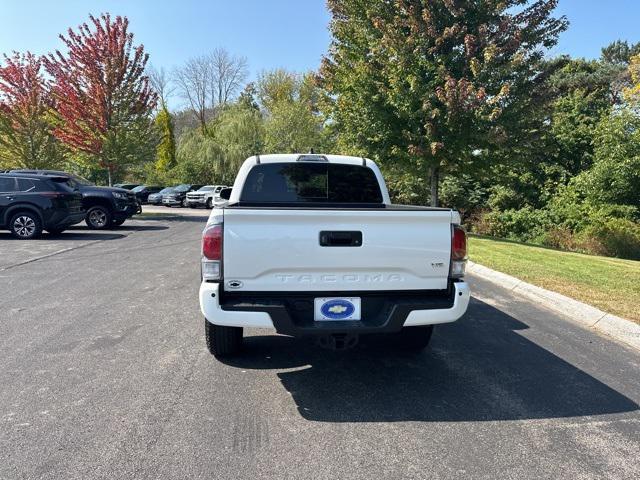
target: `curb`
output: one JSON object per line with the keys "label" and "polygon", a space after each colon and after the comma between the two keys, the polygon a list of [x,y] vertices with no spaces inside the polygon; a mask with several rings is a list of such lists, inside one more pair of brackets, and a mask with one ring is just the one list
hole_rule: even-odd
{"label": "curb", "polygon": [[597,308],[566,296],[528,283],[515,277],[496,271],[482,265],[469,261],[467,267],[467,271],[490,282],[529,299],[538,304],[557,312],[590,329],[594,329],[626,344],[640,350],[640,325],[628,320],[603,311]]}

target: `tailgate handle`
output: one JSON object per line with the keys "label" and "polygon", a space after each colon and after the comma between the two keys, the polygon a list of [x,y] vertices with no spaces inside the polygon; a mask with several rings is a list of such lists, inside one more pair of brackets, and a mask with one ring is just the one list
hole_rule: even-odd
{"label": "tailgate handle", "polygon": [[320,245],[326,247],[360,247],[362,244],[362,231],[320,231]]}

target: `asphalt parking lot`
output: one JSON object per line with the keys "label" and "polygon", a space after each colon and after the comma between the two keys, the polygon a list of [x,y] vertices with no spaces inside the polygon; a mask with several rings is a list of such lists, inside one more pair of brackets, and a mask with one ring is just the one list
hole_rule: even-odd
{"label": "asphalt parking lot", "polygon": [[436,329],[431,348],[419,355],[405,355],[386,347],[383,339],[368,339],[351,351],[336,353],[261,330],[247,331],[245,356],[220,363],[206,352],[197,296],[199,277],[199,238],[207,212],[202,210],[186,217],[135,220],[107,233],[75,228],[61,235],[28,242],[11,240],[3,231],[0,236],[0,479],[208,479],[243,478],[376,479],[425,478],[522,479],[527,478],[640,479],[640,353],[569,322],[476,277],[469,278],[475,296],[465,319]]}

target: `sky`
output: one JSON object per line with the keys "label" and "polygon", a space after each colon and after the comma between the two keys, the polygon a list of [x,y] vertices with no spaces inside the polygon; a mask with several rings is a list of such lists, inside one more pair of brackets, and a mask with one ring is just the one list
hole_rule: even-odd
{"label": "sky", "polygon": [[[316,69],[330,42],[328,23],[330,18],[323,0],[174,0],[0,0],[0,53],[29,50],[37,54],[42,54],[62,47],[57,35],[85,21],[90,13],[97,14],[104,12],[128,16],[136,43],[144,43],[152,65],[170,70],[190,57],[207,53],[217,47],[223,47],[233,54],[247,57],[250,69],[250,76],[254,79],[263,70],[281,67],[296,71]],[[576,57],[597,58],[602,47],[617,39],[625,39],[631,42],[639,42],[640,0],[560,0],[557,14],[567,16],[572,24],[549,55],[569,54]]]}

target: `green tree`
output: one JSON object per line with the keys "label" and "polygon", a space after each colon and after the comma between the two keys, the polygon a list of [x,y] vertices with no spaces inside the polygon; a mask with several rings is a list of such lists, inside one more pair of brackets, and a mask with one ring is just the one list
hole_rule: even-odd
{"label": "green tree", "polygon": [[592,203],[627,205],[640,208],[640,117],[637,112],[630,108],[625,108],[603,118],[595,132],[595,159],[593,167],[582,175],[580,180],[586,188],[587,199]]}
{"label": "green tree", "polygon": [[262,151],[264,140],[264,130],[263,121],[260,111],[240,103],[236,103],[227,106],[221,110],[216,118],[207,124],[206,133],[200,128],[193,129],[183,135],[180,139],[177,150],[177,165],[169,174],[169,178],[182,182],[201,183],[232,183],[242,162],[248,157]]}
{"label": "green tree", "polygon": [[260,77],[258,81],[258,96],[265,115],[265,149],[269,152],[306,152],[312,149],[316,151],[327,151],[330,147],[330,143],[324,132],[325,119],[319,111],[320,91],[312,74],[300,75],[280,69],[264,73]]}
{"label": "green tree", "polygon": [[165,174],[176,165],[176,146],[175,142],[173,118],[167,107],[163,104],[155,119],[155,125],[160,140],[156,148],[156,158],[155,167],[158,174]]}
{"label": "green tree", "polygon": [[476,173],[474,177],[484,185],[490,193],[486,206],[495,210],[517,210],[525,207],[542,208],[576,175],[590,167],[593,162],[594,147],[593,143],[594,131],[600,121],[622,97],[620,91],[614,89],[619,75],[619,68],[597,61],[589,61],[562,56],[544,63],[546,81],[539,100],[532,105],[526,118],[515,124],[524,128],[512,134],[516,142],[508,142],[498,152],[494,149],[491,154],[498,157],[488,169]]}
{"label": "green tree", "polygon": [[581,89],[577,89],[565,96],[560,98],[554,103],[553,108],[550,133],[553,137],[557,149],[555,153],[558,163],[572,176],[577,174],[591,166],[593,159],[593,134],[603,115],[609,110],[610,106],[598,91],[589,93]]}
{"label": "green tree", "polygon": [[472,154],[477,150],[517,142],[512,133],[535,105],[544,78],[541,74],[544,50],[556,44],[558,34],[566,28],[567,20],[551,16],[557,0],[458,2],[443,0],[400,0],[393,2],[367,2],[360,0],[329,0],[333,40],[329,56],[322,62],[322,80],[331,101],[332,118],[338,125],[342,144],[355,153],[368,153],[385,162],[402,163],[404,169],[421,178],[428,172],[432,205],[438,204],[438,186],[440,175],[455,169],[470,168],[486,161],[487,157]]}
{"label": "green tree", "polygon": [[620,86],[627,81],[628,73],[627,67],[598,60],[572,59],[566,56],[562,56],[546,63],[550,66],[551,75],[546,83],[550,95],[554,98],[558,98],[569,95],[576,90],[581,90],[590,95],[600,102],[607,102],[612,105],[620,103],[622,99]]}
{"label": "green tree", "polygon": [[601,58],[604,63],[615,64],[624,66],[628,64],[631,57],[640,53],[640,42],[630,45],[627,41],[617,40],[601,49]]}
{"label": "green tree", "polygon": [[240,94],[238,98],[238,104],[245,107],[250,108],[257,110],[260,109],[256,98],[257,94],[257,90],[253,82],[249,82],[245,87]]}
{"label": "green tree", "polygon": [[220,183],[231,184],[236,176],[238,170],[245,159],[263,151],[265,133],[263,117],[259,110],[240,101],[238,103],[230,106],[223,110],[215,121],[215,126],[212,130],[214,138],[222,150],[221,163],[218,167],[217,178]]}
{"label": "green tree", "polygon": [[177,166],[169,172],[168,178],[176,182],[193,183],[215,183],[219,181],[221,167],[224,163],[223,152],[219,145],[208,131],[204,133],[201,128],[197,128],[185,133],[180,139],[177,150]]}

